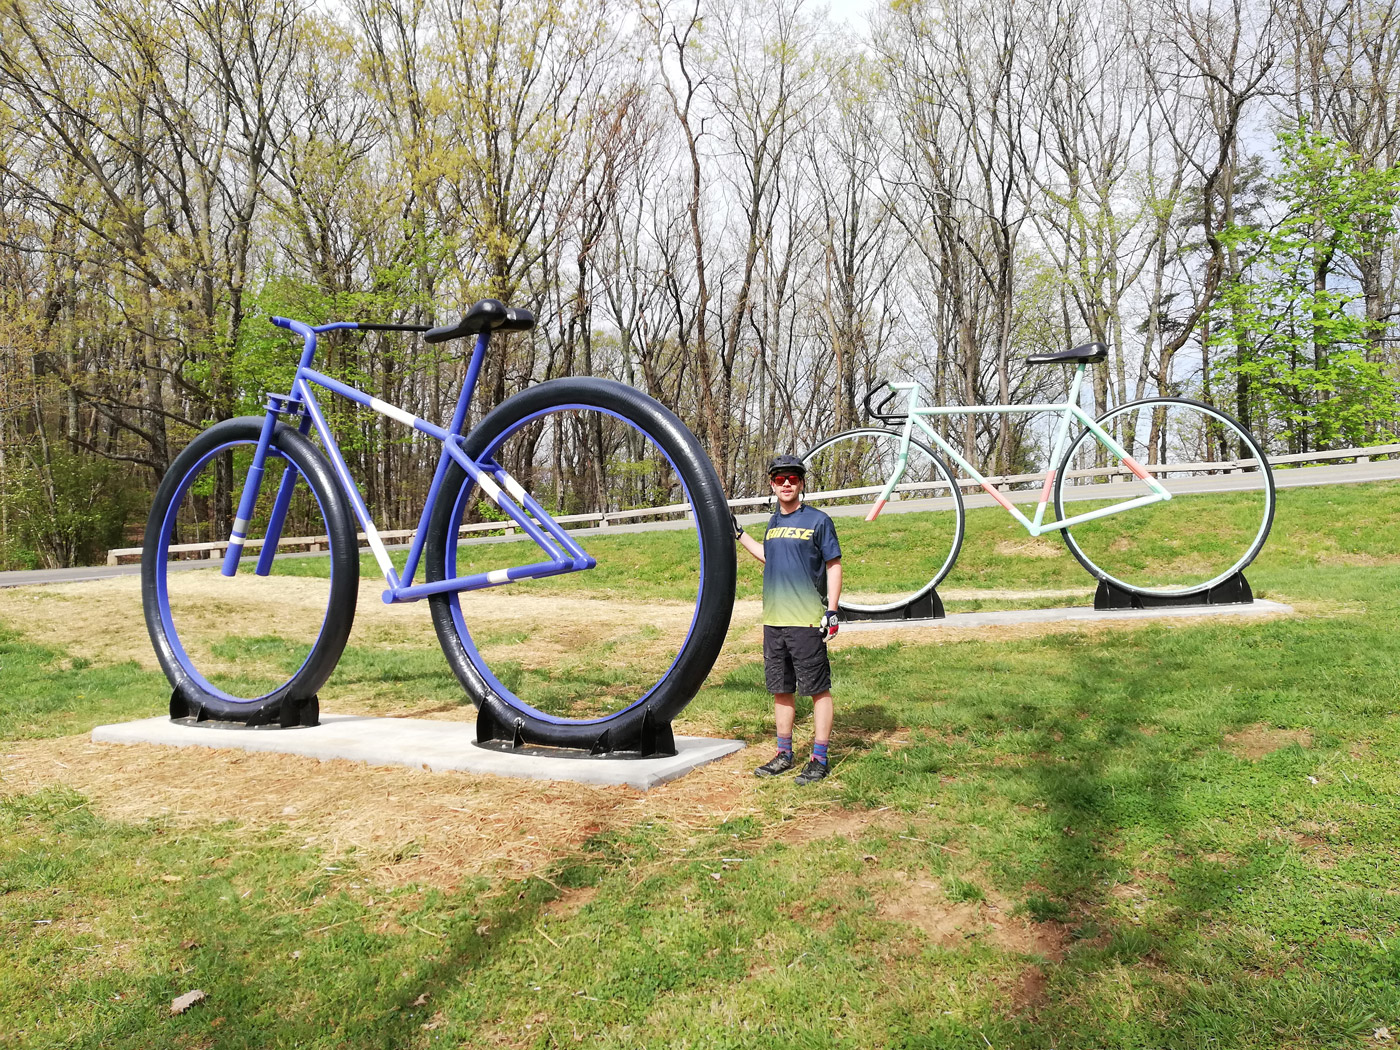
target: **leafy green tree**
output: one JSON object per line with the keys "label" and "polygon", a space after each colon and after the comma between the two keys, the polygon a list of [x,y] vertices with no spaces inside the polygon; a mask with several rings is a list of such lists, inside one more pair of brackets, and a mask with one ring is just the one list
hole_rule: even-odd
{"label": "leafy green tree", "polygon": [[1232,224],[1222,237],[1243,259],[1238,277],[1225,283],[1213,312],[1211,345],[1225,352],[1214,355],[1222,372],[1246,380],[1255,430],[1286,443],[1290,451],[1367,444],[1394,434],[1400,414],[1395,366],[1379,349],[1382,323],[1367,319],[1355,273],[1370,249],[1378,225],[1394,233],[1400,189],[1400,168],[1366,167],[1346,144],[1302,125],[1279,136],[1282,169],[1274,179],[1276,196],[1286,210],[1273,225]]}

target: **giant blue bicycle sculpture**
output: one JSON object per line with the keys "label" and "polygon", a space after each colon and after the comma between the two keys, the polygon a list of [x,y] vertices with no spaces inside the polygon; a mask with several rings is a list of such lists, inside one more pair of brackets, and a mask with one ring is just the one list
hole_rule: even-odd
{"label": "giant blue bicycle sculpture", "polygon": [[[603,752],[663,753],[675,750],[669,722],[695,695],[720,652],[732,611],[736,570],[729,513],[719,479],[697,440],[668,409],[633,387],[600,378],[566,377],[533,385],[500,403],[464,434],[471,399],[493,334],[532,329],[532,314],[488,298],[473,305],[458,324],[442,327],[344,322],[316,325],[278,317],[271,322],[303,338],[303,351],[289,394],[270,394],[265,415],[233,418],[206,429],[178,456],[157,491],[145,534],[142,571],[144,613],[156,654],[172,686],[171,717],[284,726],[317,724],[320,690],[342,657],[355,615],[360,569],[357,522],[384,577],[388,605],[428,599],[438,640],[454,672],[478,709],[478,740],[504,746],[535,744]],[[637,491],[636,506],[651,506],[667,495],[691,508],[681,531],[665,533],[668,585],[680,600],[656,603],[655,623],[568,669],[563,686],[532,665],[513,636],[493,637],[493,615],[478,608],[479,621],[469,628],[462,592],[592,570],[600,563],[555,519],[586,497],[595,506]],[[436,439],[442,447],[405,563],[396,569],[317,398],[317,390],[329,391]],[[423,332],[427,343],[476,336],[456,407],[446,428],[427,421],[315,370],[318,336],[336,330]],[[511,549],[464,543],[461,526],[486,503],[526,535],[541,552],[537,560],[483,569],[465,564],[484,551]],[[172,561],[172,547],[204,534],[229,545],[217,572],[198,572]],[[328,550],[317,558],[277,557],[280,538],[309,530]],[[583,476],[568,470],[562,444],[574,440],[594,453]],[[257,554],[251,574],[242,560]],[[426,580],[414,582],[421,562]]]}

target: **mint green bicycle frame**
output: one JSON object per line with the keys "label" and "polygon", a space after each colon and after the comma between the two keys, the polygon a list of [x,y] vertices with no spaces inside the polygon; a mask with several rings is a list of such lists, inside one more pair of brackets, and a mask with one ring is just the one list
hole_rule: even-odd
{"label": "mint green bicycle frame", "polygon": [[[1043,404],[978,406],[918,406],[920,387],[916,382],[889,382],[885,385],[894,392],[907,391],[908,398],[898,457],[893,472],[865,520],[873,522],[894,493],[907,467],[910,442],[915,426],[959,466],[1034,536],[1171,499],[1173,495],[1077,404],[1086,364],[1078,364],[1066,399],[1063,403]],[[935,416],[1030,414],[1034,413],[1059,414],[1050,464],[1033,519],[1022,513],[981,473],[924,420]],[[1077,420],[1122,464],[1151,488],[1152,493],[1051,522],[1043,522],[1068,434],[1071,420]]]}

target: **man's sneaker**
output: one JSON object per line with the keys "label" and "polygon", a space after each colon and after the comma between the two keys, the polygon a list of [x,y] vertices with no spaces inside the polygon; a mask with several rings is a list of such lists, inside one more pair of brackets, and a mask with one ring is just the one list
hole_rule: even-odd
{"label": "man's sneaker", "polygon": [[828,765],[815,759],[811,759],[795,779],[795,784],[804,785],[825,779],[828,775],[829,769]]}
{"label": "man's sneaker", "polygon": [[794,767],[794,758],[791,751],[779,751],[772,759],[754,770],[754,775],[760,777],[770,777],[780,775]]}

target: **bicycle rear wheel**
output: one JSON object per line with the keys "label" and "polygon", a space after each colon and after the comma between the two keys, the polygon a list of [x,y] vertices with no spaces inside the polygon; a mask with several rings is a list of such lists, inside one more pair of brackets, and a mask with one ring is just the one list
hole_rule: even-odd
{"label": "bicycle rear wheel", "polygon": [[[353,520],[328,462],[307,438],[284,424],[274,431],[257,505],[247,531],[249,541],[262,537],[284,471],[298,474],[282,535],[323,537],[329,553],[279,560],[267,578],[254,574],[255,550],[245,556],[236,576],[224,577],[218,568],[223,554],[173,550],[180,545],[228,540],[241,489],[263,425],[263,417],[239,417],[208,428],[177,457],[159,487],[147,522],[142,561],[143,611],[156,655],[172,686],[171,714],[259,724],[275,721],[294,711],[304,720],[304,708],[337,664],[352,626],[358,589],[359,561]],[[194,553],[199,562],[180,560],[185,553]]]}
{"label": "bicycle rear wheel", "polygon": [[862,614],[895,611],[928,594],[950,572],[960,550],[964,532],[965,515],[962,497],[945,462],[928,444],[911,439],[907,466],[894,495],[874,522],[863,520],[896,467],[902,434],[878,428],[856,428],[825,439],[802,457],[809,473],[802,500],[831,514],[843,551],[842,609]]}
{"label": "bicycle rear wheel", "polygon": [[[1205,592],[1245,568],[1259,554],[1272,524],[1276,492],[1266,456],[1254,437],[1232,417],[1201,402],[1180,398],[1153,398],[1122,405],[1097,420],[1141,466],[1172,494],[1172,498],[1062,529],[1069,550],[1092,575],[1143,595],[1182,596]],[[1060,464],[1053,488],[1057,520],[1153,493],[1145,481],[1122,468],[1086,427],[1074,440]]]}
{"label": "bicycle rear wheel", "polygon": [[[708,458],[685,426],[660,404],[631,387],[598,378],[566,378],[531,387],[494,408],[467,437],[463,449],[475,460],[486,456],[506,469],[553,516],[613,514],[605,528],[595,521],[578,522],[577,540],[598,563],[596,568],[544,579],[515,581],[507,594],[454,592],[430,598],[433,621],[445,655],[469,696],[483,711],[483,720],[520,728],[522,740],[554,746],[622,751],[640,750],[646,724],[667,724],[696,694],[720,652],[732,612],[736,571],[735,548],[725,496]],[[459,528],[476,512],[495,508],[456,463],[450,467],[429,527],[425,557],[429,581],[544,560],[535,543],[475,542]],[[686,503],[692,508],[682,520],[626,516],[631,509]]]}

